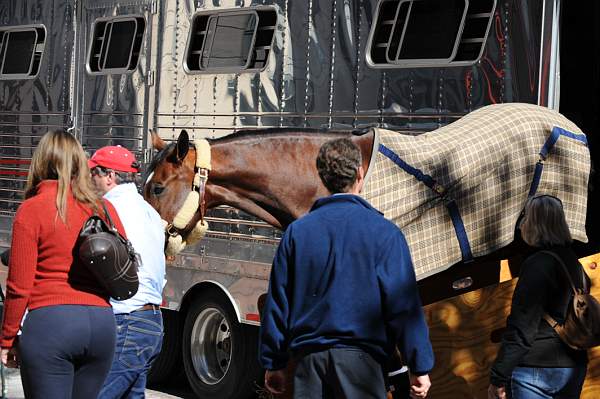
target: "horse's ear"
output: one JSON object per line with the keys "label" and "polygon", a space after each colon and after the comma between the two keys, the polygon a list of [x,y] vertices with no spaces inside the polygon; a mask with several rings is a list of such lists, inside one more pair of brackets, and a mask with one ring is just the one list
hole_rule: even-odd
{"label": "horse's ear", "polygon": [[155,129],[150,129],[150,131],[152,143],[153,148],[159,151],[163,150],[166,146],[167,144],[158,134]]}
{"label": "horse's ear", "polygon": [[189,138],[188,134],[186,130],[182,130],[178,138],[177,143],[177,158],[180,162],[184,159],[187,154],[189,150]]}

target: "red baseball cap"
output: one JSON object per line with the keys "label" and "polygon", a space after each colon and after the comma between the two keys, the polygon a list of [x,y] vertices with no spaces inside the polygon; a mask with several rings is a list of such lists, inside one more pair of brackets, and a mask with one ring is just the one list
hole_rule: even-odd
{"label": "red baseball cap", "polygon": [[91,169],[97,166],[99,166],[121,172],[138,172],[139,170],[134,154],[122,146],[118,145],[119,146],[106,146],[98,149],[88,161],[88,165]]}

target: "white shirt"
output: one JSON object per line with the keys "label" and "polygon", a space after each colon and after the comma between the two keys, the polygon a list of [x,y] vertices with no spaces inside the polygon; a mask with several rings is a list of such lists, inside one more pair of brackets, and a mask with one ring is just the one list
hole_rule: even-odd
{"label": "white shirt", "polygon": [[131,242],[136,252],[140,255],[141,263],[138,270],[139,285],[138,292],[132,298],[122,301],[110,300],[115,314],[128,313],[146,304],[153,304],[160,305],[162,301],[162,291],[165,284],[165,261],[164,250],[165,234],[160,215],[143,198],[138,192],[134,183],[127,183],[118,185],[105,194],[104,198],[111,202],[115,208],[124,227],[127,237]]}

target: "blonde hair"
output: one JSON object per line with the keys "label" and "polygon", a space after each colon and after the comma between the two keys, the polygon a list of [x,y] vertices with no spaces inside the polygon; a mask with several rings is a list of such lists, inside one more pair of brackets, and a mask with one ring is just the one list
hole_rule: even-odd
{"label": "blonde hair", "polygon": [[520,225],[521,235],[524,241],[529,245],[537,247],[562,246],[570,244],[572,239],[563,209],[562,202],[556,197],[549,195],[541,195],[529,199],[524,210],[524,216]]}
{"label": "blonde hair", "polygon": [[67,196],[70,188],[75,199],[79,202],[97,210],[99,198],[92,186],[86,155],[79,141],[72,135],[63,131],[52,131],[45,134],[41,139],[34,152],[31,162],[25,190],[25,198],[29,198],[37,194],[37,185],[44,180],[58,180],[58,186],[56,200],[56,207],[59,217],[66,223]]}

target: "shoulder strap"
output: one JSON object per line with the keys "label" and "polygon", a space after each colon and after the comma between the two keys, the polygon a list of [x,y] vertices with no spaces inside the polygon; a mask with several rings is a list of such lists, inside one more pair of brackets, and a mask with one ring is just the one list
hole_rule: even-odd
{"label": "shoulder strap", "polygon": [[[540,251],[543,253],[549,254],[557,260],[567,277],[571,286],[573,292],[576,296],[578,292],[574,284],[570,274],[564,262],[558,255],[551,251]],[[547,313],[544,313],[543,317],[550,326],[556,331],[559,324],[554,318]],[[584,272],[580,267],[582,276],[583,284],[583,292],[587,292],[586,282]]]}
{"label": "shoulder strap", "polygon": [[[567,277],[573,291],[577,295],[578,291],[574,284],[570,274],[566,266],[563,261],[558,255],[551,251],[540,251],[543,253],[549,254],[557,260]],[[583,283],[583,291],[586,292],[587,290],[586,284],[585,277],[582,270],[581,271]]]}
{"label": "shoulder strap", "polygon": [[116,230],[116,229],[113,222],[109,212],[108,211],[104,200],[101,200],[102,207],[104,211],[109,227],[112,230]]}

